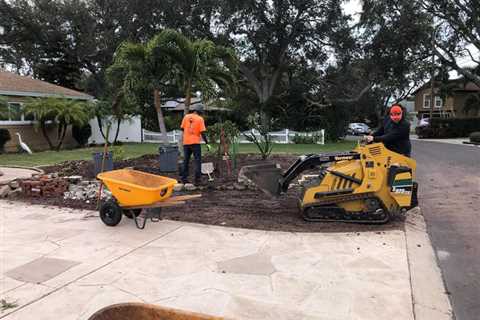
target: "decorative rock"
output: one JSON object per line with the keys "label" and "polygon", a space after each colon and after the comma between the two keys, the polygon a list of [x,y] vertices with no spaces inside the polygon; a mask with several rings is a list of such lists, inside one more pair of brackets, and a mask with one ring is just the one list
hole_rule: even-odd
{"label": "decorative rock", "polygon": [[22,194],[22,190],[21,188],[17,188],[13,190],[8,193],[7,197],[10,198],[14,198]]}
{"label": "decorative rock", "polygon": [[234,183],[233,186],[235,190],[242,191],[247,189],[247,187],[243,184],[238,183]]}
{"label": "decorative rock", "polygon": [[82,176],[76,175],[72,176],[64,177],[68,182],[75,184],[77,184],[82,181]]}
{"label": "decorative rock", "polygon": [[8,195],[11,190],[10,186],[8,185],[2,185],[4,186],[0,186],[0,198],[4,198],[8,196]]}
{"label": "decorative rock", "polygon": [[180,183],[178,183],[174,185],[173,190],[177,192],[182,191],[184,187],[184,184]]}
{"label": "decorative rock", "polygon": [[14,180],[15,181],[11,181],[9,184],[10,188],[13,190],[19,188],[20,186],[18,181]]}
{"label": "decorative rock", "polygon": [[197,187],[194,185],[190,183],[188,183],[184,185],[185,190],[188,191],[193,191],[197,190]]}
{"label": "decorative rock", "polygon": [[235,187],[232,185],[228,185],[227,187],[226,185],[226,190],[233,191],[231,190],[235,190]]}
{"label": "decorative rock", "polygon": [[58,178],[59,176],[60,175],[56,172],[52,173],[50,175],[51,178]]}

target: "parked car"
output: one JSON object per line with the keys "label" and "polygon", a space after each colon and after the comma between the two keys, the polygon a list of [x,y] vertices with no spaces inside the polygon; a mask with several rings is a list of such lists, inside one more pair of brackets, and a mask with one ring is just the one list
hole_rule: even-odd
{"label": "parked car", "polygon": [[369,134],[370,130],[370,127],[364,123],[350,123],[348,126],[347,133],[353,135],[364,135]]}

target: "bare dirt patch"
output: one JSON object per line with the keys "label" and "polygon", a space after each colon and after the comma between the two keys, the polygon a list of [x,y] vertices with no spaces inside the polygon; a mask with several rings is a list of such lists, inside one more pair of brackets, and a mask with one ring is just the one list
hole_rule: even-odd
{"label": "bare dirt patch", "polygon": [[[186,205],[173,208],[163,208],[162,215],[164,219],[243,228],[295,232],[344,232],[381,231],[403,228],[403,219],[397,218],[385,225],[352,224],[342,223],[317,223],[305,222],[300,216],[297,206],[297,198],[300,192],[299,188],[293,188],[286,194],[274,200],[260,191],[250,190],[218,190],[219,187],[230,186],[237,181],[238,169],[245,165],[250,165],[263,161],[256,155],[240,155],[237,159],[237,169],[232,171],[231,175],[226,174],[226,168],[225,163],[218,163],[214,158],[204,157],[203,162],[213,161],[220,170],[214,173],[214,182],[208,185],[202,190],[193,193],[202,193],[202,197],[198,200],[189,201]],[[41,168],[47,173],[58,172],[60,176],[81,175],[89,179],[93,179],[93,164],[89,161],[71,161],[58,165]],[[147,172],[169,176],[178,179],[178,173],[160,173],[157,155],[146,155],[139,158],[126,160],[114,164],[116,169],[130,167]],[[96,203],[77,200],[66,200],[61,197],[53,198],[28,198],[22,197],[23,201],[38,204],[52,205],[71,208],[96,210]],[[296,160],[296,156],[274,155],[269,161],[279,163],[284,170]]]}

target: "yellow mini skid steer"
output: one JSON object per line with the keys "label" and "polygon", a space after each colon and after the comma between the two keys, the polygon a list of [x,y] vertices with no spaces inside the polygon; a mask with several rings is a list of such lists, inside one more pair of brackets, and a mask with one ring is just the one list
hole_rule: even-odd
{"label": "yellow mini skid steer", "polygon": [[302,191],[298,201],[300,211],[304,219],[308,221],[333,221],[375,223],[386,223],[393,214],[405,211],[417,205],[417,183],[414,182],[416,162],[412,159],[386,149],[382,143],[361,144],[352,151],[348,152],[304,155],[300,157],[284,173],[277,164],[265,164],[242,167],[243,174],[259,188],[272,196],[278,196],[287,191],[291,183],[303,172],[307,170],[317,170],[310,181],[302,185]]}

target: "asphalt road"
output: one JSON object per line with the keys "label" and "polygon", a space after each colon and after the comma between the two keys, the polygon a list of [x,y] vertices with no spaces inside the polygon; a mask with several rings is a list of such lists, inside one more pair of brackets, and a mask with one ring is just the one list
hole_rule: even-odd
{"label": "asphalt road", "polygon": [[480,185],[480,147],[433,142],[413,141],[413,156],[417,162],[417,180],[419,184],[419,203],[426,220],[430,237],[436,252],[455,315],[456,320],[475,320],[480,319]]}

